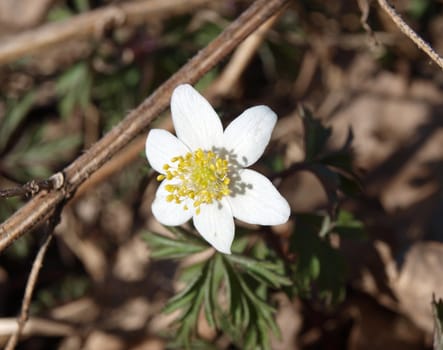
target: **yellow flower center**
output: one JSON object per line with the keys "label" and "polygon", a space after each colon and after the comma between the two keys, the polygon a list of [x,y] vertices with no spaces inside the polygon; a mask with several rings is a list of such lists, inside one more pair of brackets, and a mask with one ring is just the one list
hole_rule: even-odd
{"label": "yellow flower center", "polygon": [[[178,180],[165,186],[166,191],[170,193],[166,197],[167,202],[173,202],[180,204],[187,198],[191,199],[196,210],[196,214],[200,214],[200,208],[201,204],[210,204],[221,199],[230,194],[229,184],[230,184],[228,160],[220,157],[212,151],[204,151],[198,148],[195,152],[190,152],[183,156],[173,157],[171,160],[172,165],[168,164],[164,164],[165,175],[159,175],[156,180],[161,181],[165,179],[170,180]],[[189,209],[186,205],[182,208]]]}

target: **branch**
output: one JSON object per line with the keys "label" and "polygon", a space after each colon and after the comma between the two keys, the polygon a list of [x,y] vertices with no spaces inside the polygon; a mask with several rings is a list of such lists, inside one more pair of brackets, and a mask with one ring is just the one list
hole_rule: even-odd
{"label": "branch", "polygon": [[219,36],[164,83],[149,97],[99,141],[67,167],[63,170],[64,178],[64,185],[59,189],[53,190],[47,193],[41,192],[32,199],[15,213],[0,226],[0,252],[12,244],[14,240],[29,232],[34,228],[49,218],[58,204],[70,198],[79,186],[114,155],[138,135],[145,131],[153,119],[167,107],[173,90],[177,85],[187,82],[193,84],[225,57],[230,52],[245,38],[285,5],[289,0],[257,0],[237,19],[226,28]]}
{"label": "branch", "polygon": [[378,0],[378,2],[381,7],[389,16],[403,33],[407,36],[422,50],[443,70],[443,58],[427,43],[405,22],[395,10],[395,9],[388,4],[386,0]]}
{"label": "branch", "polygon": [[209,97],[209,100],[215,96],[231,97],[234,95],[233,91],[236,91],[235,86],[245,69],[259,48],[266,36],[268,32],[281,13],[278,13],[266,21],[237,48],[233,54],[231,59],[217,79],[209,89],[208,93]]}
{"label": "branch", "polygon": [[32,180],[19,187],[9,188],[0,190],[0,198],[7,198],[17,196],[31,197],[43,190],[47,190],[58,189],[62,187],[64,179],[62,173],[56,173],[48,179],[40,180]]}
{"label": "branch", "polygon": [[18,325],[16,330],[9,339],[7,344],[4,350],[13,350],[17,344],[19,338],[24,328],[29,316],[29,309],[39,272],[42,266],[44,257],[51,241],[53,236],[53,230],[55,223],[48,223],[48,228],[45,239],[39,250],[32,267],[26,286],[25,293],[23,298],[21,310],[20,315],[17,321]]}
{"label": "branch", "polygon": [[37,29],[30,30],[6,39],[0,42],[0,65],[5,64],[49,46],[58,44],[62,44],[68,40],[75,38],[83,38],[95,36],[102,33],[104,29],[115,26],[118,26],[129,22],[133,24],[143,23],[152,18],[156,20],[167,15],[184,13],[189,12],[197,7],[208,3],[211,0],[151,0],[149,1],[135,1],[118,5],[108,6],[79,15],[71,19],[65,21],[50,23],[44,25]]}

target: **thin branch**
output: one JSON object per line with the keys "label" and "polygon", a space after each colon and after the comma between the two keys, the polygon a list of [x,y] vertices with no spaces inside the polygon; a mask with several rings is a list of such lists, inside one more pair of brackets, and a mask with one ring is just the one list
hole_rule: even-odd
{"label": "thin branch", "polygon": [[48,179],[40,180],[32,180],[19,187],[9,188],[0,190],[0,198],[8,198],[17,196],[30,197],[35,195],[42,190],[51,190],[55,188],[61,188],[63,184],[63,177],[61,173],[58,173]]}
{"label": "thin branch", "polygon": [[65,21],[45,24],[37,29],[30,30],[16,35],[0,41],[0,65],[13,61],[26,55],[34,53],[39,50],[46,47],[58,44],[62,44],[68,40],[75,38],[77,39],[101,35],[105,29],[118,26],[127,23],[135,24],[143,23],[152,19],[157,20],[167,15],[185,13],[189,12],[199,6],[207,4],[211,0],[151,0],[149,1],[136,1],[108,6],[79,15]]}
{"label": "thin branch", "polygon": [[427,43],[403,20],[393,7],[388,4],[387,0],[378,0],[378,2],[381,7],[389,16],[403,33],[407,36],[422,50],[443,70],[443,58]]}
{"label": "thin branch", "polygon": [[138,135],[145,131],[153,119],[163,111],[168,105],[173,89],[178,85],[185,82],[193,84],[197,81],[235,48],[242,41],[270,17],[285,6],[289,0],[257,0],[237,19],[226,28],[222,33],[163,84],[137,108],[127,115],[125,119],[116,126],[97,143],[63,170],[64,178],[64,186],[58,190],[54,190],[48,193],[39,193],[15,213],[0,226],[0,252],[12,244],[14,240],[29,232],[38,225],[48,219],[59,203],[70,198],[81,184],[120,150]]}
{"label": "thin branch", "polygon": [[21,311],[17,321],[18,325],[17,329],[14,333],[9,339],[7,344],[4,350],[13,350],[17,344],[19,338],[24,328],[29,316],[29,309],[31,302],[33,293],[44,258],[48,248],[53,236],[53,229],[55,224],[47,224],[53,226],[48,228],[45,239],[38,252],[34,261],[26,286],[25,292],[22,303]]}
{"label": "thin branch", "polygon": [[211,98],[221,96],[225,97],[234,95],[233,91],[235,91],[235,85],[238,81],[240,77],[266,37],[266,35],[275,22],[279,17],[281,13],[278,13],[270,18],[264,23],[240,45],[238,47],[233,54],[232,58],[223,71],[209,89],[208,93]]}

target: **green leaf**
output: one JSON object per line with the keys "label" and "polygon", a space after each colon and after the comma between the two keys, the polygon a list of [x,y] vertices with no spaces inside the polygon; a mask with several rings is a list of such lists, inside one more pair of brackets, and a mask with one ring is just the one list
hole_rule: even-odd
{"label": "green leaf", "polygon": [[194,299],[203,283],[203,278],[201,273],[200,275],[196,276],[194,280],[187,285],[181,292],[169,300],[163,310],[166,313],[170,313],[185,306],[191,307],[189,306],[193,304],[190,302]]}
{"label": "green leaf", "polygon": [[65,20],[69,18],[73,15],[73,12],[66,6],[57,6],[55,7],[51,7],[48,13],[47,18],[48,22],[53,22]]}
{"label": "green leaf", "polygon": [[324,127],[322,123],[318,120],[313,117],[311,112],[307,109],[300,107],[300,113],[301,117],[302,117],[305,135],[304,137],[305,155],[305,161],[311,161],[315,159],[324,149],[327,141],[332,133],[332,129]]}
{"label": "green leaf", "polygon": [[214,271],[214,267],[215,263],[214,259],[208,260],[208,265],[207,274],[205,282],[203,289],[204,289],[204,310],[206,319],[210,327],[215,328],[216,324],[214,316],[215,311],[214,304],[216,299],[214,297],[214,277],[215,279]]}
{"label": "green leaf", "polygon": [[[223,260],[227,276],[229,280],[231,298],[230,312],[234,327],[244,329],[242,338],[240,340],[240,344],[243,344],[242,348],[247,349],[255,349],[262,342],[267,343],[261,348],[268,348],[269,344],[268,332],[272,331],[279,335],[279,331],[274,318],[275,309],[264,299],[258,296],[262,293],[257,291],[261,288],[266,291],[265,285],[261,285],[254,291],[250,288],[252,287],[242,275],[234,269],[226,255]],[[260,322],[267,327],[258,327]]]}
{"label": "green leaf", "polygon": [[363,240],[368,238],[364,228],[364,224],[360,221],[356,219],[351,213],[344,210],[340,210],[339,214],[336,222],[330,230],[336,233],[341,236],[339,237],[354,239],[359,239]]}
{"label": "green leaf", "polygon": [[171,238],[166,236],[151,232],[144,232],[142,238],[149,244],[151,251],[151,257],[158,259],[175,259],[183,257],[197,253],[207,249],[207,246],[203,245],[200,241],[189,239],[185,236],[182,236],[178,238]]}
{"label": "green leaf", "polygon": [[279,288],[283,286],[291,285],[291,280],[284,275],[284,272],[281,264],[258,260],[235,254],[227,256],[227,259],[240,265],[241,265],[245,272],[249,274],[260,282],[267,284],[275,288]]}
{"label": "green leaf", "polygon": [[290,248],[291,252],[297,256],[297,260],[294,271],[294,279],[295,287],[299,293],[306,296],[310,292],[312,284],[315,284],[318,296],[326,302],[334,304],[342,300],[344,294],[345,272],[346,272],[344,260],[339,251],[332,247],[328,240],[328,236],[321,238],[319,235],[324,217],[311,215],[297,215],[295,232],[291,235]]}
{"label": "green leaf", "polygon": [[332,209],[329,210],[329,214],[333,215],[336,206],[338,202],[338,195],[337,191],[340,184],[340,180],[338,174],[329,168],[322,164],[318,164],[314,163],[310,165],[309,169],[318,179],[321,183],[323,188],[327,194],[329,205]]}
{"label": "green leaf", "polygon": [[417,20],[421,19],[431,7],[432,3],[432,1],[428,0],[410,0],[408,6],[407,10],[410,16]]}
{"label": "green leaf", "polygon": [[34,135],[25,134],[14,147],[13,152],[9,152],[2,162],[3,166],[13,173],[15,178],[20,181],[26,181],[30,178],[43,178],[49,176],[57,168],[68,159],[70,155],[74,154],[75,149],[81,144],[81,138],[79,134],[75,134],[43,143],[42,129],[38,129],[40,130]]}
{"label": "green leaf", "polygon": [[5,116],[1,123],[0,130],[0,152],[3,152],[11,137],[13,133],[16,129],[23,121],[26,117],[33,106],[35,101],[35,95],[33,92],[29,92],[21,100],[15,101],[9,101],[7,107],[7,111]]}
{"label": "green leaf", "polygon": [[91,73],[86,62],[81,62],[74,65],[59,77],[56,85],[56,89],[61,99],[59,103],[59,111],[63,118],[65,118],[71,115],[75,108],[85,108],[89,105],[91,97],[92,81]]}
{"label": "green leaf", "polygon": [[75,0],[74,3],[75,7],[78,13],[79,12],[85,12],[89,10],[90,10],[89,0]]}

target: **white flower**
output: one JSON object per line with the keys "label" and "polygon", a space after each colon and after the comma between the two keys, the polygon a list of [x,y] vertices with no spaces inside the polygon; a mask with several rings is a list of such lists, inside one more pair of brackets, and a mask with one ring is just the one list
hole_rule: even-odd
{"label": "white flower", "polygon": [[229,124],[225,131],[218,116],[210,104],[189,84],[177,86],[172,95],[171,102],[172,117],[177,137],[165,130],[154,129],[149,132],[146,142],[146,156],[153,169],[161,174],[156,178],[161,182],[152,205],[152,213],[161,224],[172,226],[180,225],[192,218],[197,231],[218,251],[229,254],[235,231],[234,217],[247,223],[265,225],[275,225],[285,223],[290,216],[290,206],[266,177],[255,171],[245,168],[256,162],[263,153],[268,143],[277,120],[276,114],[266,106],[258,106],[247,109],[237,118]]}

